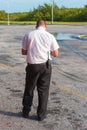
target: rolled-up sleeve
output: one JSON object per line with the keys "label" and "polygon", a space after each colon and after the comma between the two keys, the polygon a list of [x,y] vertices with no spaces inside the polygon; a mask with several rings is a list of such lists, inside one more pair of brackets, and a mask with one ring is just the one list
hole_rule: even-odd
{"label": "rolled-up sleeve", "polygon": [[51,52],[52,51],[59,49],[59,45],[54,36],[52,36],[51,48]]}

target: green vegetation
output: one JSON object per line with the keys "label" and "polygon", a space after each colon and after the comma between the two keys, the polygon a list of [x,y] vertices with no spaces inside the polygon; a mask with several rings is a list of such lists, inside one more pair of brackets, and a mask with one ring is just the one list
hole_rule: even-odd
{"label": "green vegetation", "polygon": [[83,35],[85,36],[80,37],[85,39],[86,38],[87,40],[87,35]]}
{"label": "green vegetation", "polygon": [[[87,25],[87,22],[53,22],[54,25]],[[9,22],[12,26],[12,24],[15,25],[15,24],[18,25],[35,25],[36,23],[36,21],[11,21]],[[8,21],[0,21],[0,24],[4,24],[4,25],[8,24]],[[50,25],[51,24],[53,23],[50,21],[46,21],[46,23]]]}
{"label": "green vegetation", "polygon": [[[54,19],[54,24],[68,24],[69,21],[69,24],[87,24],[87,5],[86,5],[82,8],[64,8],[66,7],[59,8],[55,3],[54,6],[54,14],[53,21]],[[34,24],[36,23],[31,21],[36,21],[38,19],[42,19],[46,20],[48,24],[51,24],[51,5],[49,5],[45,3],[43,6],[39,5],[37,9],[35,8],[32,10],[28,12],[24,12],[20,13],[21,12],[15,13],[11,13],[9,14],[10,24]],[[0,11],[0,24],[4,24],[8,23],[5,21],[8,21],[8,14],[4,11]]]}

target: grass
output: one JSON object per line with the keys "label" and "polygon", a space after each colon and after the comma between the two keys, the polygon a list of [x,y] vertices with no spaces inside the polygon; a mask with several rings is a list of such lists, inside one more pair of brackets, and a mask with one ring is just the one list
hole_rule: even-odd
{"label": "grass", "polygon": [[85,36],[82,36],[82,38],[86,38],[87,40],[87,35],[83,35]]}
{"label": "grass", "polygon": [[[32,25],[36,23],[37,22],[29,21],[9,21],[9,24],[12,25]],[[6,25],[7,24],[8,26],[8,21],[0,21],[0,24]]]}
{"label": "grass", "polygon": [[[57,25],[87,25],[87,22],[53,22],[53,23],[50,21],[45,22],[50,25],[50,24]],[[36,21],[9,21],[9,24],[14,25],[32,25],[36,24]],[[0,21],[0,24],[3,25],[7,25],[8,23],[8,21]]]}

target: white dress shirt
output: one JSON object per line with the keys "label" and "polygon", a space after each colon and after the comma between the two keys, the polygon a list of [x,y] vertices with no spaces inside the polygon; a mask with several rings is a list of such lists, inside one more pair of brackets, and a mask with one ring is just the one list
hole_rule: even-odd
{"label": "white dress shirt", "polygon": [[[22,49],[27,50],[27,63],[36,64],[38,64],[46,62],[48,58],[48,54],[49,54],[50,54],[50,52],[58,49],[59,47],[59,46],[54,36],[48,32],[42,27],[39,27],[39,28],[35,30],[30,32],[30,33],[25,34],[24,39],[23,37]],[[51,59],[51,56],[49,55],[49,58]]]}

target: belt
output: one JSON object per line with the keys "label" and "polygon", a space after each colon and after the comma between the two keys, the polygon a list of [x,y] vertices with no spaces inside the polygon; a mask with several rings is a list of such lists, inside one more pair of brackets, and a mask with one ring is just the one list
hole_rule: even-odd
{"label": "belt", "polygon": [[27,65],[46,65],[46,62],[42,63],[35,64],[27,63]]}

